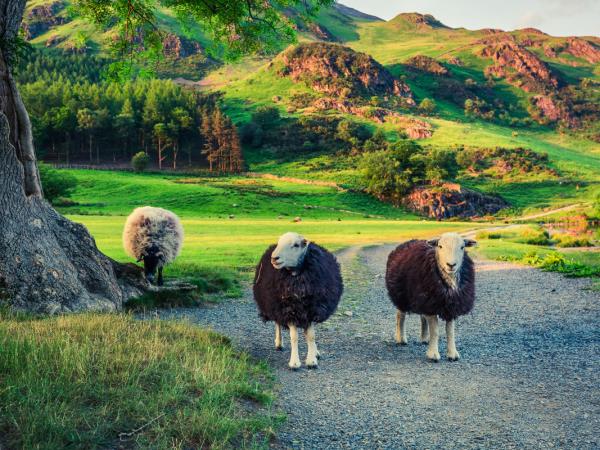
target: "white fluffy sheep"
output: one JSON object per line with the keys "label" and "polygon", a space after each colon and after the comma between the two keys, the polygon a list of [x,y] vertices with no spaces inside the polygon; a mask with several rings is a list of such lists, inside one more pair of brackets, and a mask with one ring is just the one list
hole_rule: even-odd
{"label": "white fluffy sheep", "polygon": [[177,215],[170,211],[160,208],[147,206],[135,209],[127,219],[123,233],[123,243],[125,251],[139,262],[143,260],[146,279],[153,283],[157,269],[158,273],[157,285],[163,285],[163,267],[172,262],[180,253],[183,244],[184,234],[183,228]]}
{"label": "white fluffy sheep", "polygon": [[427,241],[413,240],[399,245],[388,257],[386,276],[386,285],[391,300],[397,308],[396,341],[403,346],[407,343],[404,323],[407,313],[421,314],[421,341],[430,343],[426,354],[429,359],[437,362],[440,358],[438,347],[438,316],[446,321],[447,345],[447,358],[455,362],[460,356],[455,345],[454,322],[457,317],[468,313],[473,309],[475,298],[475,275],[473,262],[465,252],[465,247],[475,245],[475,241],[463,238],[455,233],[445,233],[440,238]]}

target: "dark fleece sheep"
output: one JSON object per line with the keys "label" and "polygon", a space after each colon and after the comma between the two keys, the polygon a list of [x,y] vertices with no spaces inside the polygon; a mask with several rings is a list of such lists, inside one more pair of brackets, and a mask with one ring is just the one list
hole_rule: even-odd
{"label": "dark fleece sheep", "polygon": [[473,261],[464,251],[465,247],[476,245],[474,240],[464,239],[455,233],[445,233],[441,238],[430,241],[413,240],[399,245],[388,257],[386,273],[386,285],[390,299],[397,309],[396,340],[399,344],[407,345],[406,332],[404,324],[407,313],[421,314],[421,341],[429,343],[427,357],[435,362],[440,359],[438,348],[438,317],[446,321],[447,347],[447,358],[455,362],[460,356],[455,346],[454,325],[455,319],[470,312],[473,308],[475,299],[475,274]]}
{"label": "dark fleece sheep", "polygon": [[332,254],[322,247],[314,243],[310,243],[303,261],[302,266],[294,270],[285,269],[277,270],[271,265],[271,256],[277,245],[270,246],[265,252],[256,268],[253,290],[255,300],[259,310],[260,317],[265,321],[273,321],[286,328],[291,324],[301,328],[305,328],[314,323],[321,323],[328,319],[336,310],[343,291],[343,283],[338,262]]}
{"label": "dark fleece sheep", "polygon": [[475,297],[474,270],[474,264],[470,257],[465,254],[459,277],[458,289],[452,289],[446,282],[440,271],[436,260],[435,247],[422,240],[412,240],[398,246],[388,257],[386,275],[386,285],[391,301],[400,311],[425,315],[436,315],[446,321],[454,320],[458,317],[469,313],[473,309]]}
{"label": "dark fleece sheep", "polygon": [[275,345],[277,349],[282,350],[281,328],[288,328],[290,333],[290,345],[291,349],[289,365],[291,369],[298,369],[301,365],[298,353],[298,328],[303,328],[308,348],[306,363],[307,368],[316,368],[319,355],[316,344],[314,325],[325,321],[335,312],[343,291],[343,284],[339,265],[335,257],[323,247],[309,242],[296,233],[286,233],[280,239],[278,245],[272,245],[265,252],[256,268],[253,290],[260,317],[265,321],[275,321]]}

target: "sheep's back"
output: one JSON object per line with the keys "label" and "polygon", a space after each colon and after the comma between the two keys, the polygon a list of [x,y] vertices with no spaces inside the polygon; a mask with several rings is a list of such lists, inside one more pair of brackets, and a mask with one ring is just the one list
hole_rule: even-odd
{"label": "sheep's back", "polygon": [[443,279],[438,267],[435,256],[435,249],[425,241],[414,240],[399,245],[388,257],[386,272],[386,285],[391,302],[401,311],[427,315],[437,315],[446,320],[452,320],[471,311],[474,305],[475,296],[474,279],[474,264],[470,257],[465,252],[458,289],[451,289]]}
{"label": "sheep's back", "polygon": [[163,255],[162,262],[166,264],[173,261],[180,253],[182,247],[184,236],[183,228],[179,219],[175,214],[170,211],[161,208],[151,207],[141,207],[134,210],[127,219],[125,225],[123,233],[123,244],[127,254],[136,259],[140,259],[144,252],[150,245],[156,245]]}
{"label": "sheep's back", "polygon": [[271,263],[271,254],[277,245],[272,245],[266,250],[256,268],[253,290],[255,300],[261,317],[266,321],[274,321],[279,324],[287,327],[290,323],[305,329],[310,323],[321,323],[328,319],[335,311],[339,303],[343,290],[343,284],[339,265],[333,255],[323,248],[311,242],[309,252],[304,261],[304,266],[298,275],[294,275],[287,269],[276,270]]}

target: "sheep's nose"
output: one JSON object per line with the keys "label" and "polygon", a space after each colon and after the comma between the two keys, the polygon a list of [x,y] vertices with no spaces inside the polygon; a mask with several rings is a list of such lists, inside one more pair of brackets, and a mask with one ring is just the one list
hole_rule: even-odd
{"label": "sheep's nose", "polygon": [[451,263],[447,263],[448,268],[451,270],[452,270],[456,267],[456,263],[452,264]]}
{"label": "sheep's nose", "polygon": [[272,255],[271,260],[273,263],[278,262],[278,260],[281,258],[278,256],[273,256]]}

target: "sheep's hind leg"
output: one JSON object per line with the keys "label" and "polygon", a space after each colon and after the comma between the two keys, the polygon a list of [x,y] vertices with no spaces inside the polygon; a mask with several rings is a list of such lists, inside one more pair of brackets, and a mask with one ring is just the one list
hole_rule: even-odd
{"label": "sheep's hind leg", "polygon": [[306,365],[308,369],[317,368],[318,364],[318,352],[315,339],[315,330],[313,325],[311,325],[306,328],[304,333],[307,342],[308,350],[306,360]]}
{"label": "sheep's hind leg", "polygon": [[402,311],[398,310],[396,316],[396,332],[395,339],[397,344],[403,345],[407,345],[406,331],[405,326],[405,322],[407,313]]}
{"label": "sheep's hind leg", "polygon": [[438,330],[438,319],[437,315],[430,315],[426,317],[428,324],[430,336],[428,349],[426,353],[427,358],[435,362],[439,362],[440,356],[438,346],[439,337]]}
{"label": "sheep's hind leg", "polygon": [[281,326],[279,324],[275,323],[275,349],[281,351],[282,349],[283,351]]}
{"label": "sheep's hind leg", "polygon": [[460,359],[460,355],[456,348],[455,342],[455,338],[454,321],[446,321],[447,348],[447,358],[451,361],[456,361]]}
{"label": "sheep's hind leg", "polygon": [[290,356],[289,367],[294,370],[301,367],[301,363],[299,358],[298,347],[298,331],[296,326],[292,324],[289,324],[290,338],[291,355]]}
{"label": "sheep's hind leg", "polygon": [[158,270],[158,275],[157,284],[158,286],[162,286],[164,284],[163,279],[163,267],[159,267]]}
{"label": "sheep's hind leg", "polygon": [[429,333],[427,320],[425,316],[421,315],[420,318],[421,324],[421,328],[420,339],[421,343],[426,344],[429,342]]}

